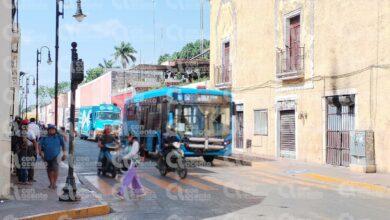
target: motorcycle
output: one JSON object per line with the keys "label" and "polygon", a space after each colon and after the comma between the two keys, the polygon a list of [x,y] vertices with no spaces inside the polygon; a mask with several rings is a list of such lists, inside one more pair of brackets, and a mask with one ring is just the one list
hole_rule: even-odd
{"label": "motorcycle", "polygon": [[188,171],[186,166],[186,162],[183,150],[181,148],[181,143],[175,141],[175,142],[168,144],[165,145],[165,147],[162,152],[159,153],[159,156],[157,164],[157,168],[162,176],[166,176],[168,172],[177,172],[177,173],[181,179],[182,179],[186,178],[187,174]]}
{"label": "motorcycle", "polygon": [[98,175],[105,175],[110,172],[112,178],[115,178],[117,174],[121,172],[122,164],[122,163],[120,155],[120,146],[116,143],[112,143],[110,144],[106,144],[105,149],[106,147],[106,151],[103,151],[104,155],[101,161],[100,166],[98,164]]}

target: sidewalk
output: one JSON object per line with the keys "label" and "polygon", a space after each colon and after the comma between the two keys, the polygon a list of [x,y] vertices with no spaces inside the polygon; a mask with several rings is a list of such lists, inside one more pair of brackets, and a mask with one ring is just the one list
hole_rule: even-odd
{"label": "sidewalk", "polygon": [[77,180],[78,193],[81,197],[81,201],[72,203],[70,202],[61,202],[57,199],[62,193],[62,189],[66,180],[67,170],[67,166],[62,162],[60,166],[60,172],[58,180],[58,187],[56,191],[48,188],[49,184],[44,164],[40,163],[36,165],[35,176],[36,181],[31,185],[16,185],[17,180],[16,176],[12,176],[12,180],[11,199],[2,201],[0,204],[0,219],[56,219],[79,218],[84,218],[108,214],[110,210],[109,206],[96,197],[95,193],[87,189]]}
{"label": "sidewalk", "polygon": [[242,154],[235,154],[229,157],[218,159],[227,160],[239,164],[249,166],[256,170],[263,172],[271,173],[275,175],[287,176],[313,182],[341,187],[348,187],[378,194],[376,195],[383,193],[390,196],[390,174],[382,173],[359,173],[351,171],[348,167],[343,167],[328,165],[303,162],[291,159],[277,158],[263,158],[255,156],[249,156]]}

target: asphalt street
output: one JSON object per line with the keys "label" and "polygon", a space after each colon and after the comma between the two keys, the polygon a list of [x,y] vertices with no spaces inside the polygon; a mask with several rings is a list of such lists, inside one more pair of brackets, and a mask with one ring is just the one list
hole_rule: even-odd
{"label": "asphalt street", "polygon": [[76,169],[79,179],[112,207],[112,214],[96,218],[101,219],[217,219],[311,219],[369,220],[387,219],[390,214],[390,195],[380,194],[370,194],[357,189],[343,187],[339,185],[325,184],[302,178],[297,174],[301,171],[293,170],[287,170],[284,174],[273,173],[272,170],[242,166],[223,161],[216,161],[211,165],[197,159],[192,161],[196,166],[190,169],[188,177],[184,180],[180,180],[176,174],[172,173],[165,177],[160,176],[153,162],[147,161],[138,169],[146,194],[141,197],[130,196],[123,201],[114,196],[121,179],[121,174],[115,178],[98,176],[96,170],[96,163],[99,151],[96,142],[77,140],[76,145]]}

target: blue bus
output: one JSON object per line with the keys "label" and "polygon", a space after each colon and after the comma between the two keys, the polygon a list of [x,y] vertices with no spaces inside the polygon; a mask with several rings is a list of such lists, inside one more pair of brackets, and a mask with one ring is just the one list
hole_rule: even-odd
{"label": "blue bus", "polygon": [[126,101],[124,116],[124,133],[130,132],[139,138],[142,149],[149,153],[159,153],[162,149],[162,134],[169,129],[173,130],[181,140],[188,140],[182,145],[182,149],[186,157],[203,157],[205,161],[210,162],[217,156],[229,156],[232,152],[232,118],[233,106],[231,94],[225,91],[174,87],[169,87],[136,94],[133,98]]}
{"label": "blue bus", "polygon": [[112,133],[117,136],[119,136],[121,132],[122,122],[120,118],[120,114],[121,112],[120,108],[114,105],[110,104],[102,104],[97,106],[93,106],[81,107],[79,110],[79,117],[77,129],[79,134],[80,138],[83,139],[97,140],[102,133],[106,125],[112,125]]}

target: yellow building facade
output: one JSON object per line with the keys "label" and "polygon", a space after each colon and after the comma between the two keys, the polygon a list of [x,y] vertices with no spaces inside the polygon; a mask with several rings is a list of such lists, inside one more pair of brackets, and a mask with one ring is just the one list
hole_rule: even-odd
{"label": "yellow building facade", "polygon": [[236,107],[236,113],[234,117],[234,152],[277,158],[284,157],[309,162],[361,168],[368,173],[373,165],[377,172],[390,172],[390,162],[387,158],[390,154],[390,87],[390,0],[256,0],[210,0],[211,9],[210,22],[210,56],[210,87],[232,91]]}

